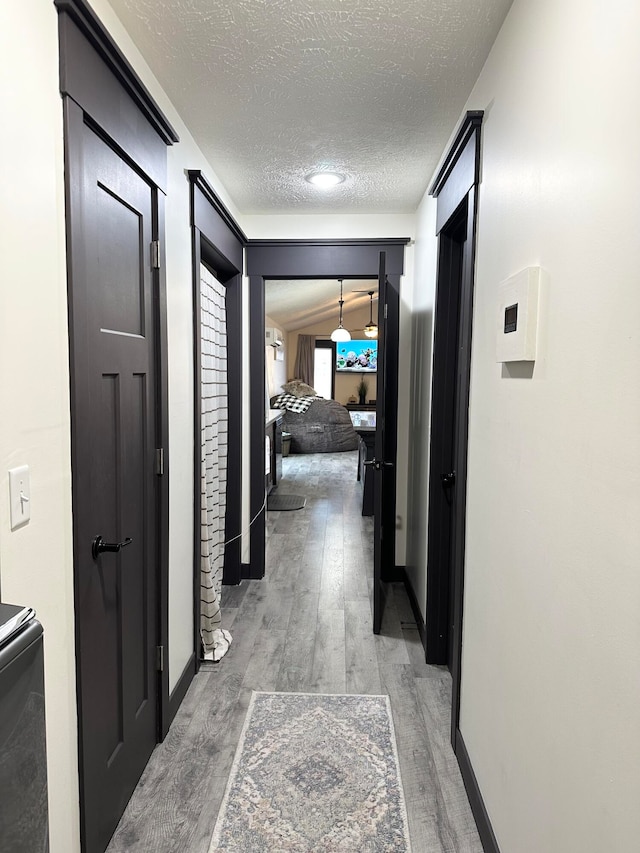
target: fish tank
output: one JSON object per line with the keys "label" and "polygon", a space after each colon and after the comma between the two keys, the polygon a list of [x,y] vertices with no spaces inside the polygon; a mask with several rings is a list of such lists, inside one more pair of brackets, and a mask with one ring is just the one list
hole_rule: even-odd
{"label": "fish tank", "polygon": [[378,343],[376,340],[366,339],[368,340],[353,340],[336,343],[336,373],[375,373],[377,369]]}

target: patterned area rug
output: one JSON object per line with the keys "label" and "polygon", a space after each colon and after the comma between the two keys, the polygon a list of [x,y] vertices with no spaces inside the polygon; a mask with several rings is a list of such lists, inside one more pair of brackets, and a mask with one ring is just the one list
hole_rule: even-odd
{"label": "patterned area rug", "polygon": [[339,853],[410,853],[410,844],[392,720],[387,696],[321,695],[281,693],[254,693],[252,698],[210,848],[210,853]]}

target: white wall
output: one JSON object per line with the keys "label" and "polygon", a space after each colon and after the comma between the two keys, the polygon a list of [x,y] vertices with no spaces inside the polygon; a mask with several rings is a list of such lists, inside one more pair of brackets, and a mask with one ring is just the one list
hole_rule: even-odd
{"label": "white wall", "polygon": [[[478,233],[471,386],[461,729],[502,853],[627,853],[638,848],[640,772],[640,444],[639,319],[640,115],[635,107],[640,69],[640,6],[631,0],[606,5],[594,0],[516,0],[466,108],[485,110]],[[529,265],[541,265],[546,272],[540,323],[540,352],[531,376],[523,368],[504,370],[495,361],[495,329],[499,282]]]}
{"label": "white wall", "polygon": [[248,237],[252,239],[273,239],[338,238],[353,239],[358,238],[413,237],[415,230],[415,218],[413,214],[324,214],[316,215],[243,215],[239,221]]}
{"label": "white wall", "polygon": [[[19,4],[0,3],[0,53],[5,72],[0,77],[0,101],[5,131],[0,137],[0,393],[3,402],[0,426],[0,585],[3,601],[34,605],[45,630],[45,660],[51,853],[76,853],[79,849],[72,542],[68,349],[65,257],[62,104],[58,89],[57,15],[53,3],[29,0]],[[201,168],[234,215],[237,211],[105,0],[92,0],[92,5],[180,135],[181,143],[168,149],[168,192],[166,204],[166,253],[168,312],[170,433],[169,677],[173,689],[193,649],[192,567],[193,523],[192,451],[193,443],[191,264],[187,179],[183,170]],[[9,522],[7,468],[25,463],[31,466],[32,520],[28,526],[11,533]]]}
{"label": "white wall", "polygon": [[[3,601],[34,606],[45,631],[45,675],[51,847],[53,853],[79,850],[77,759],[73,609],[70,444],[64,214],[62,111],[58,87],[57,15],[53,4],[27,0],[20,4],[0,3],[0,54],[4,68],[0,80],[0,110],[4,121],[0,140],[0,386],[0,584]],[[31,466],[31,522],[20,530],[10,531],[7,470],[22,463]]]}

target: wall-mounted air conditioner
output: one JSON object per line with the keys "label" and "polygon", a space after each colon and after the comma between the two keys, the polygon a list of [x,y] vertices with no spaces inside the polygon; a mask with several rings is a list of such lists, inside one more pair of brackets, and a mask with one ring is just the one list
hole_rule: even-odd
{"label": "wall-mounted air conditioner", "polygon": [[265,346],[272,346],[276,348],[284,346],[284,336],[281,330],[271,327],[267,327],[265,330]]}

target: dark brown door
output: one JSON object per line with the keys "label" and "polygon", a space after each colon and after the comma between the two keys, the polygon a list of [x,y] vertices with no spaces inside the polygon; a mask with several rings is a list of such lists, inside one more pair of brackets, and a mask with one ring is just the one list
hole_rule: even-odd
{"label": "dark brown door", "polygon": [[426,662],[453,667],[453,589],[454,583],[453,560],[455,535],[456,481],[458,474],[456,439],[461,404],[459,398],[462,386],[458,372],[464,367],[464,360],[458,357],[465,342],[461,338],[461,299],[467,219],[465,205],[440,233],[435,322],[430,465],[427,598],[428,604]]}
{"label": "dark brown door", "polygon": [[389,314],[395,316],[396,311],[389,312],[388,302],[393,294],[386,277],[385,253],[381,251],[379,259],[378,292],[378,365],[376,387],[376,426],[374,459],[364,464],[373,466],[374,488],[374,577],[373,600],[373,630],[376,635],[380,633],[384,611],[385,591],[383,580],[385,573],[384,561],[389,559],[389,539],[391,532],[388,523],[389,514],[387,505],[395,491],[395,461],[388,458],[388,449],[387,432],[390,416],[395,417],[397,402],[387,400],[388,343],[391,343],[388,324]]}
{"label": "dark brown door", "polygon": [[71,102],[67,108],[67,166],[70,176],[70,339],[71,345],[74,543],[82,827],[83,849],[89,853],[104,850],[157,741],[157,594],[155,437],[156,417],[154,300],[151,261],[155,199],[154,190],[118,152],[84,121],[82,111]]}

